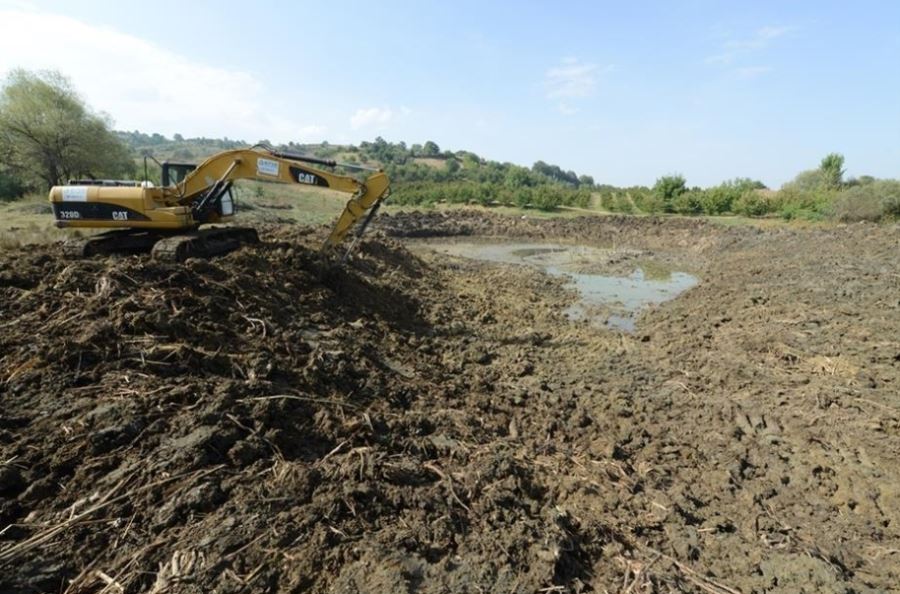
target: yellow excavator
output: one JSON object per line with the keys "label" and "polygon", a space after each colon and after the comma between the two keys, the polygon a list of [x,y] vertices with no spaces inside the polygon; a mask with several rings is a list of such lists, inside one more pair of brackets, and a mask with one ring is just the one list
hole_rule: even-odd
{"label": "yellow excavator", "polygon": [[[259,242],[258,235],[253,228],[228,226],[208,226],[228,222],[235,214],[235,203],[231,189],[236,180],[251,178],[326,188],[353,194],[325,242],[323,249],[337,247],[358,222],[365,217],[356,235],[360,237],[390,191],[389,178],[382,171],[275,150],[265,145],[258,145],[250,148],[225,151],[212,156],[199,165],[162,162],[161,187],[148,182],[111,180],[71,180],[68,185],[52,187],[49,196],[58,228],[110,229],[103,233],[68,241],[64,246],[66,254],[73,257],[84,257],[96,254],[123,252],[134,253],[151,252],[155,259],[181,261],[190,257],[209,257],[234,250],[242,244]],[[364,181],[334,171],[337,166],[352,170],[365,170],[371,172]]]}

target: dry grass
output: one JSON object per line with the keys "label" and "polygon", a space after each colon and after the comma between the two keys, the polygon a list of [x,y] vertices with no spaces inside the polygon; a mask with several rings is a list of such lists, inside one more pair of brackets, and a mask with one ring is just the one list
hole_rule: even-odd
{"label": "dry grass", "polygon": [[54,225],[53,215],[46,197],[41,195],[30,195],[20,200],[8,202],[0,202],[0,250],[18,248],[23,246],[56,241],[79,235],[79,231],[70,231],[57,229]]}
{"label": "dry grass", "polygon": [[412,161],[419,164],[422,164],[435,169],[446,169],[446,164],[448,162],[444,159],[432,158],[416,158]]}

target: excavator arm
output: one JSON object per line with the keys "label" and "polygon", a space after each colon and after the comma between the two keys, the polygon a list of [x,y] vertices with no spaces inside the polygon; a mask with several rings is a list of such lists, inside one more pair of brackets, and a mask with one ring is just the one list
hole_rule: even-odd
{"label": "excavator arm", "polygon": [[[352,228],[371,210],[389,195],[389,179],[384,172],[375,169],[363,182],[347,175],[340,175],[312,165],[335,167],[338,163],[264,148],[253,148],[226,151],[213,156],[202,163],[179,184],[173,187],[174,199],[178,204],[190,206],[202,217],[204,208],[226,191],[234,181],[241,179],[257,179],[327,188],[352,195],[325,242],[323,249],[333,248],[341,243]],[[344,165],[344,167],[363,168]]]}

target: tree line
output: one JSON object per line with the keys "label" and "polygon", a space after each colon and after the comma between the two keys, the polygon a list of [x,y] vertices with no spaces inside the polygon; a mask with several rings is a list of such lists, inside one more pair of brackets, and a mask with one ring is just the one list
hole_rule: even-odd
{"label": "tree line", "polygon": [[396,203],[429,205],[439,202],[528,207],[550,210],[563,206],[588,206],[595,181],[589,176],[580,176],[539,160],[530,168],[510,163],[486,159],[470,151],[444,151],[433,141],[407,146],[404,142],[390,143],[379,137],[373,142],[362,142],[359,147],[348,147],[346,152],[350,160],[358,160],[363,163],[380,162],[392,180],[393,188],[392,201]]}
{"label": "tree line", "polygon": [[672,213],[686,215],[739,215],[751,217],[778,216],[787,219],[858,221],[864,220],[877,221],[900,217],[900,181],[892,179],[877,179],[871,176],[845,179],[844,156],[838,153],[830,153],[823,158],[817,168],[803,171],[776,191],[768,189],[761,182],[745,178],[730,180],[709,188],[689,187],[683,175],[676,174],[659,177],[653,187],[617,188],[605,185],[598,189],[601,207],[612,212],[631,213]]}

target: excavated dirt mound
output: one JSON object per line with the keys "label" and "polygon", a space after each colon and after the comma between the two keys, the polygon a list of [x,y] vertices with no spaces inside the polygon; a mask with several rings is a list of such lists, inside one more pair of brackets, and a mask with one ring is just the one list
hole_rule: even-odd
{"label": "excavated dirt mound", "polygon": [[900,301],[900,228],[859,225],[819,230],[728,229],[694,221],[629,218],[536,220],[472,214],[411,214],[380,218],[379,229],[397,237],[473,236],[563,240],[641,251],[661,261],[682,263],[701,278],[699,287],[642,315],[633,336],[567,321],[561,311],[576,297],[563,281],[532,270],[431,254],[413,255],[395,239],[371,237],[343,267],[315,253],[321,231],[272,227],[262,244],[210,261],[164,264],[140,257],[61,261],[56,246],[0,254],[0,592],[714,592],[897,592],[900,575]]}

